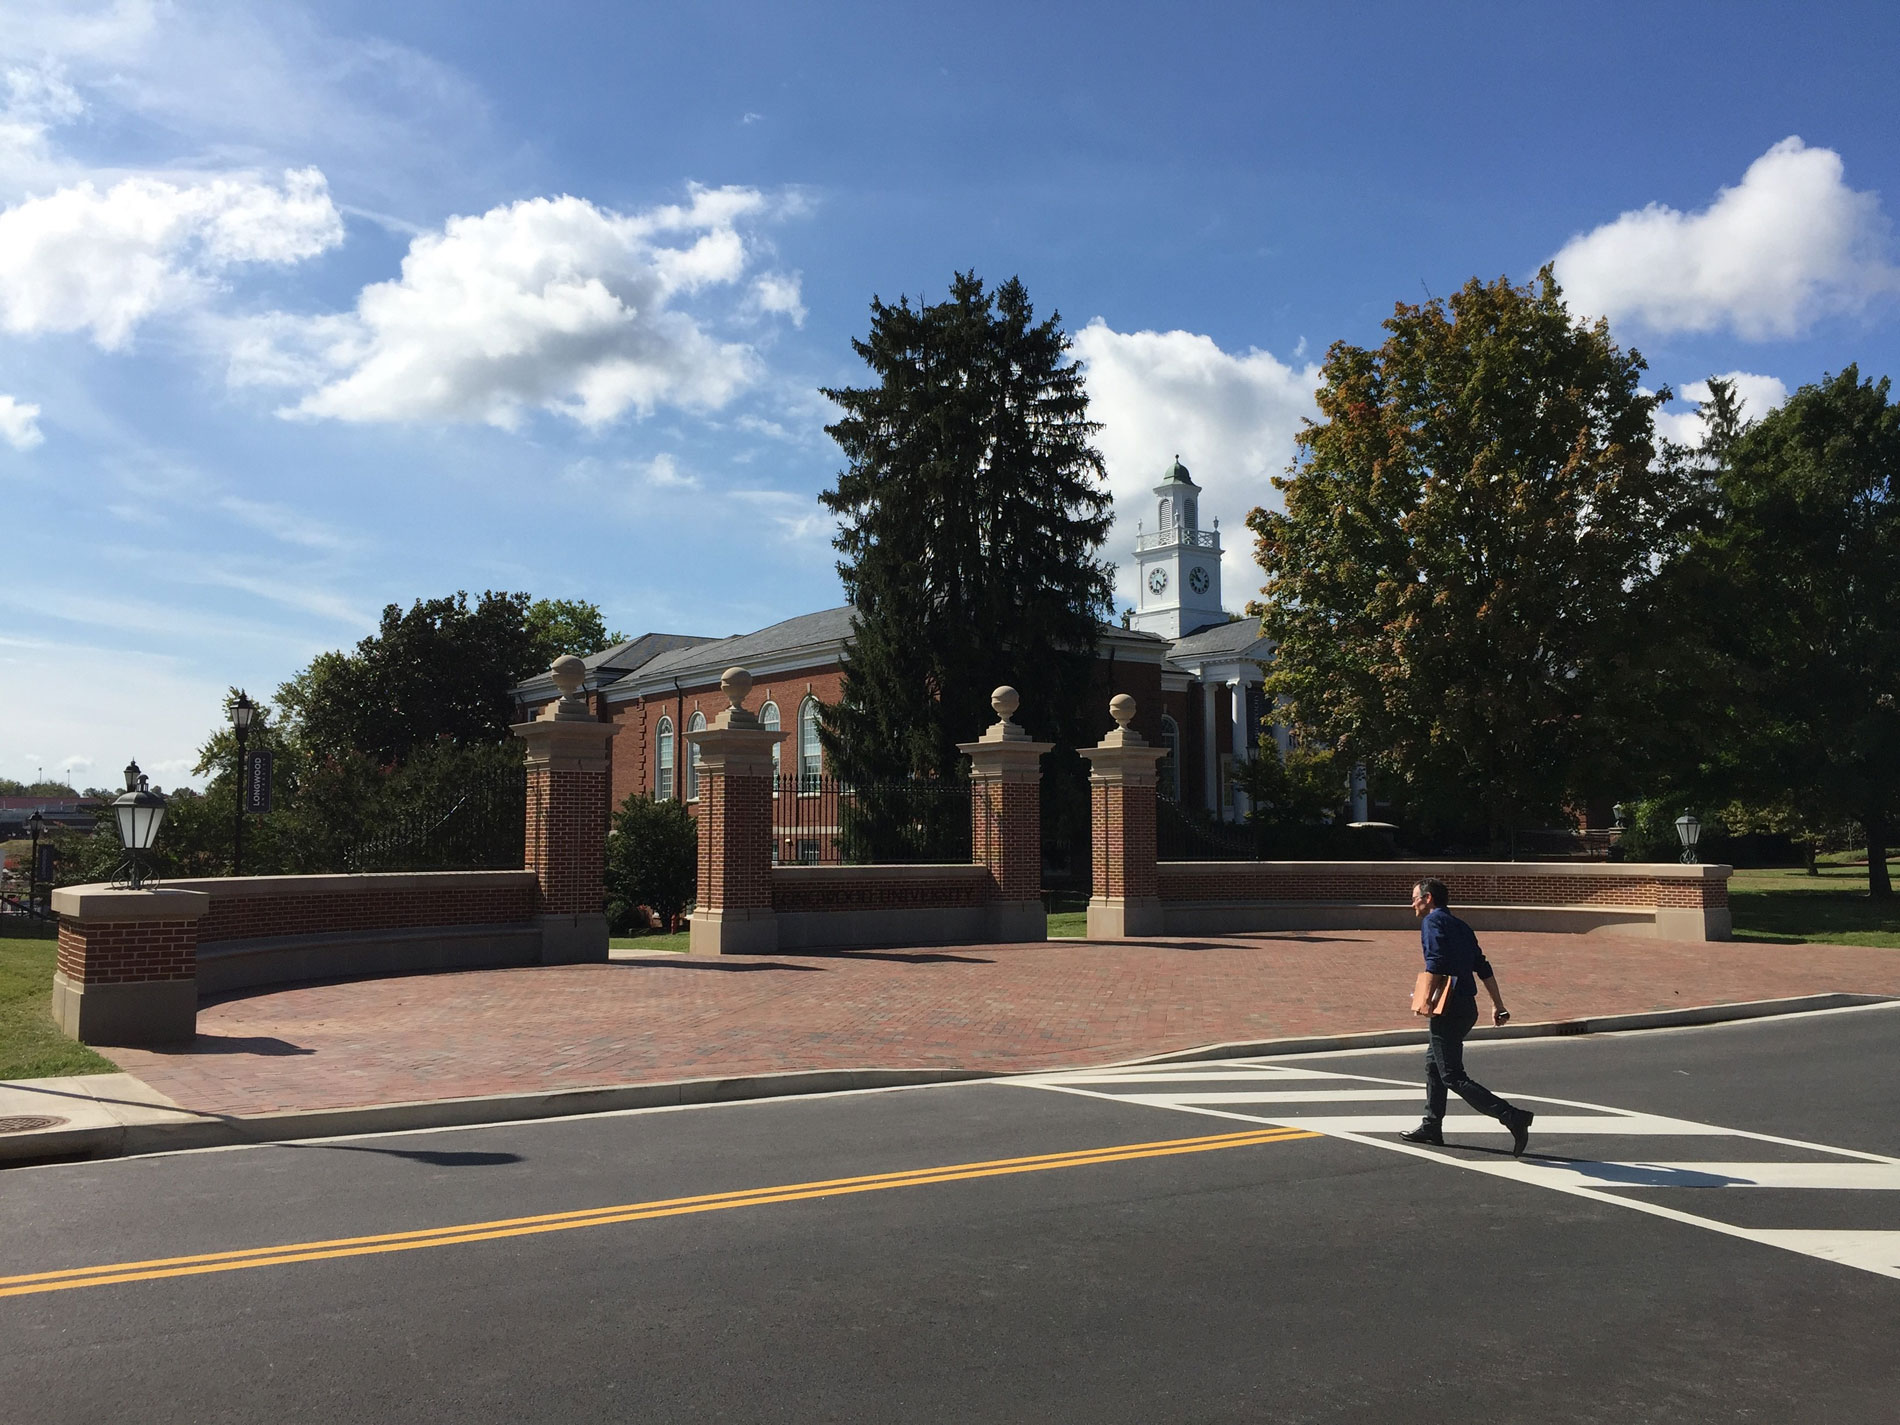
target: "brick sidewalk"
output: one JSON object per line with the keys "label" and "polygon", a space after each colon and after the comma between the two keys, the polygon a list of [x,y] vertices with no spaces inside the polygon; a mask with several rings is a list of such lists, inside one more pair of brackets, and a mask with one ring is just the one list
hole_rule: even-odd
{"label": "brick sidewalk", "polygon": [[[1419,959],[1416,932],[1321,931],[1127,943],[1060,941],[1029,945],[690,960],[671,955],[599,965],[464,972],[299,987],[252,994],[201,1007],[195,1044],[173,1052],[113,1050],[119,1065],[191,1110],[241,1114],[825,1068],[952,1067],[1002,1072],[1101,1064],[1215,1043],[1417,1027],[1406,1006]],[[1517,1023],[1842,991],[1900,995],[1900,950],[1814,945],[1697,944],[1628,938],[1504,932],[1483,937]]]}

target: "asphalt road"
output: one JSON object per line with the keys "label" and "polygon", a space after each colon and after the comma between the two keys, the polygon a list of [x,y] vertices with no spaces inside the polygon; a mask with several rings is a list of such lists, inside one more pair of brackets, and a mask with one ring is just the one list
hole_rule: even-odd
{"label": "asphalt road", "polygon": [[1678,1031],[1473,1045],[1471,1071],[1540,1114],[1529,1158],[1513,1163],[1505,1136],[1454,1114],[1445,1151],[1406,1149],[1393,1131],[1416,1120],[1419,1054],[1383,1052],[996,1082],[35,1168],[0,1172],[0,1421],[1438,1421],[1896,1421],[1900,1410],[1900,1006]]}

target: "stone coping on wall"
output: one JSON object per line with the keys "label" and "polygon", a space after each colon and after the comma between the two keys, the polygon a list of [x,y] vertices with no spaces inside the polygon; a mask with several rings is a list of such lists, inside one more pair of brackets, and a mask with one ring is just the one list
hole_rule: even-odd
{"label": "stone coping on wall", "polygon": [[61,920],[87,924],[159,921],[196,921],[209,910],[212,899],[194,886],[190,889],[171,886],[152,886],[136,890],[100,883],[56,888],[52,895],[52,907]]}
{"label": "stone coping on wall", "polygon": [[989,876],[988,866],[966,863],[920,863],[916,864],[818,865],[783,864],[773,866],[773,876],[822,884],[828,883],[871,882],[933,879],[951,881],[966,879],[981,881]]}
{"label": "stone coping on wall", "polygon": [[478,870],[257,876],[201,878],[171,883],[178,889],[206,893],[219,900],[423,890],[533,887],[537,882],[533,870]]}
{"label": "stone coping on wall", "polygon": [[1162,861],[1157,864],[1162,871],[1183,871],[1195,868],[1225,868],[1254,867],[1271,870],[1369,875],[1410,876],[1415,881],[1432,876],[1449,882],[1460,877],[1534,876],[1701,880],[1728,880],[1734,868],[1721,864],[1660,862],[1459,861],[1453,862],[1419,860],[1347,861],[1235,861]]}

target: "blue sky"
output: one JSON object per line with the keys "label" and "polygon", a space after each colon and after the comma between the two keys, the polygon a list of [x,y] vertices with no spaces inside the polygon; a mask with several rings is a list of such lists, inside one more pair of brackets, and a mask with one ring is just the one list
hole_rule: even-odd
{"label": "blue sky", "polygon": [[[387,602],[493,587],[596,600],[616,628],[727,634],[839,601],[829,526],[813,498],[839,468],[818,386],[854,383],[870,296],[941,295],[953,270],[1022,277],[1041,310],[1059,309],[1085,364],[1120,518],[1108,553],[1123,556],[1153,480],[1178,451],[1228,532],[1224,592],[1237,608],[1258,585],[1241,521],[1285,463],[1329,342],[1374,343],[1393,304],[1556,260],[1576,310],[1599,314],[1678,392],[1711,374],[1738,373],[1754,408],[1853,360],[1872,375],[1900,368],[1900,96],[1892,82],[1900,28],[1889,6],[1753,7],[586,4],[97,4],[0,0],[0,496],[6,512],[7,614],[0,631],[0,775],[104,783],[132,755],[168,786],[184,779],[231,683],[263,696],[317,652],[355,642]],[[1676,403],[1670,432],[1693,434],[1690,403]]]}

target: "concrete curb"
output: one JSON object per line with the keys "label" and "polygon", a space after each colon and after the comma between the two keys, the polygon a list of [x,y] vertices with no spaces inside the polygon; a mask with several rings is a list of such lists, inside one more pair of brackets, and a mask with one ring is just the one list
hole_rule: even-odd
{"label": "concrete curb", "polygon": [[[815,1070],[238,1116],[199,1114],[180,1109],[160,1120],[0,1136],[0,1167],[464,1126],[879,1088],[921,1086],[1130,1065],[1159,1065],[1244,1057],[1321,1053],[1352,1049],[1418,1046],[1425,1031],[1416,1029],[1208,1045],[1138,1059],[1037,1070],[893,1069]],[[1791,998],[1517,1025],[1474,1031],[1474,1039],[1495,1040],[1551,1037],[1701,1025],[1900,1001],[1893,996],[1834,993]]]}

